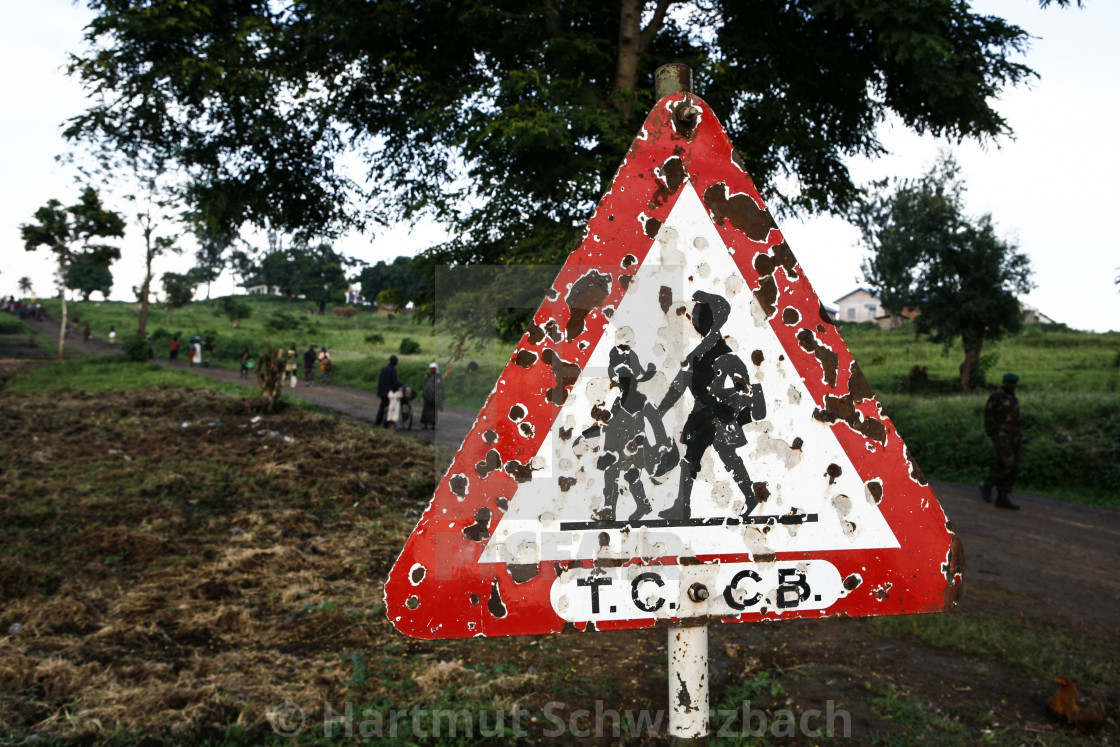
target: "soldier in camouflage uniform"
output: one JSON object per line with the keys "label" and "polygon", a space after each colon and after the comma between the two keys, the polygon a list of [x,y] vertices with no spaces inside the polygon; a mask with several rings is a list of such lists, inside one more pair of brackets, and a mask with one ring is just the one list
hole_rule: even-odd
{"label": "soldier in camouflage uniform", "polygon": [[1018,472],[1021,454],[1021,443],[1022,437],[1020,408],[1015,392],[1019,379],[1015,373],[1008,373],[1003,376],[1002,386],[989,397],[985,409],[985,431],[994,444],[995,460],[988,477],[980,486],[982,498],[987,502],[992,502],[992,488],[996,489],[995,507],[1018,510],[1019,506],[1008,499]]}

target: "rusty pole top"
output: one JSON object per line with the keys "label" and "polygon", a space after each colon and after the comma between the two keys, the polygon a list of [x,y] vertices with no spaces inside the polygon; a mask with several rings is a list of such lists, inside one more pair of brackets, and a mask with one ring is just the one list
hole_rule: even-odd
{"label": "rusty pole top", "polygon": [[655,95],[657,99],[678,92],[693,93],[691,67],[682,63],[671,63],[663,65],[656,69],[654,76],[655,82]]}

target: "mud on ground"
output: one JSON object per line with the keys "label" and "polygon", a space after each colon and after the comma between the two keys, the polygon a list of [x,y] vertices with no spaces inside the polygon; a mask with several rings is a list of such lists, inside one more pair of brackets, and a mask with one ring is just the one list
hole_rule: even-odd
{"label": "mud on ground", "polygon": [[[663,710],[666,698],[664,630],[438,643],[411,641],[394,632],[384,617],[380,586],[449,457],[407,437],[293,408],[262,416],[251,401],[200,390],[147,391],[0,398],[0,484],[0,736],[21,737],[36,733],[83,740],[148,737],[150,742],[196,743],[227,739],[240,730],[246,742],[275,741],[283,702],[300,706],[309,720],[301,739],[312,742],[329,702],[337,713],[347,701],[384,710],[422,705],[524,712],[529,742],[580,743],[574,732],[595,727],[576,710]],[[917,743],[934,723],[941,743],[1077,744],[1117,738],[1115,723],[1087,736],[1050,721],[1042,706],[1051,688],[1047,677],[985,654],[960,653],[871,619],[767,625],[725,625],[712,627],[713,708],[749,702],[773,719],[778,710],[846,709],[855,743]],[[1041,635],[1054,628],[1114,659],[1118,637],[1110,624],[1043,609],[1029,596],[981,581],[966,591],[967,613]],[[600,743],[660,743],[660,737],[612,736],[609,722]],[[820,738],[768,736],[773,743],[819,744]],[[713,713],[713,728],[723,728],[732,715]]]}

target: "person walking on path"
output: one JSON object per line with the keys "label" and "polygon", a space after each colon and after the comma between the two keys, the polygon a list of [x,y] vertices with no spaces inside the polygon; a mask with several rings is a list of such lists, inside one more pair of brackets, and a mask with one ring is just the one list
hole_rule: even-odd
{"label": "person walking on path", "polygon": [[108,336],[108,340],[111,345],[116,343],[116,336],[115,326],[111,325],[110,330]]}
{"label": "person walking on path", "polygon": [[180,343],[177,337],[170,338],[169,346],[170,348],[169,357],[169,361],[173,364],[177,362],[180,347]]}
{"label": "person walking on path", "polygon": [[325,345],[321,350],[318,357],[321,379],[321,383],[326,384],[331,367],[331,357]]}
{"label": "person walking on path", "polygon": [[1002,380],[1002,386],[991,395],[986,403],[984,423],[985,431],[993,443],[995,454],[989,476],[980,484],[981,496],[986,502],[993,502],[992,489],[996,490],[994,506],[1017,511],[1020,507],[1009,499],[1020,465],[1022,446],[1021,411],[1015,392],[1020,378],[1015,373],[1006,373]]}
{"label": "person walking on path", "polygon": [[240,356],[240,378],[247,378],[250,370],[249,364],[251,360],[251,355],[247,347],[243,347]]}
{"label": "person walking on path", "polygon": [[404,386],[397,386],[389,392],[387,399],[388,403],[385,416],[385,427],[395,429],[399,427],[402,409],[401,405],[404,393]]}
{"label": "person walking on path", "polygon": [[287,352],[284,367],[284,377],[290,380],[290,388],[296,388],[298,379],[297,362],[298,354],[295,342],[292,342]]}
{"label": "person walking on path", "polygon": [[380,401],[377,415],[375,421],[375,425],[385,425],[385,416],[389,401],[388,397],[391,392],[402,386],[396,368],[399,361],[396,355],[391,355],[388,364],[381,369],[378,382],[377,395]]}
{"label": "person walking on path", "polygon": [[89,323],[87,322],[84,328],[83,333],[83,341],[89,343],[91,336],[91,329]]}
{"label": "person walking on path", "polygon": [[422,389],[423,406],[420,420],[423,430],[430,426],[434,431],[437,421],[437,412],[443,408],[444,394],[444,383],[436,362],[432,362],[423,382]]}
{"label": "person walking on path", "polygon": [[308,349],[303,355],[304,376],[305,386],[312,386],[314,374],[314,368],[316,363],[317,357],[314,345],[310,345]]}

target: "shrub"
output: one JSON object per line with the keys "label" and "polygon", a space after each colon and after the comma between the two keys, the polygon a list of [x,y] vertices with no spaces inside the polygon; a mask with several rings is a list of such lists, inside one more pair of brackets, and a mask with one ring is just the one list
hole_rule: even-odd
{"label": "shrub", "polygon": [[301,320],[294,315],[286,311],[275,311],[265,323],[265,327],[270,330],[279,331],[297,330],[301,325]]}
{"label": "shrub", "polygon": [[406,337],[402,339],[399,352],[403,355],[414,354],[421,352],[421,347],[419,343],[411,338]]}
{"label": "shrub", "polygon": [[377,333],[373,333],[365,336],[365,342],[372,344],[382,344],[385,342],[384,335]]}
{"label": "shrub", "polygon": [[341,317],[350,318],[356,317],[358,313],[357,307],[350,305],[352,306],[338,307],[332,309],[332,315]]}
{"label": "shrub", "polygon": [[147,338],[130,335],[124,335],[122,341],[121,348],[126,360],[138,362],[145,362],[149,360],[149,343]]}

